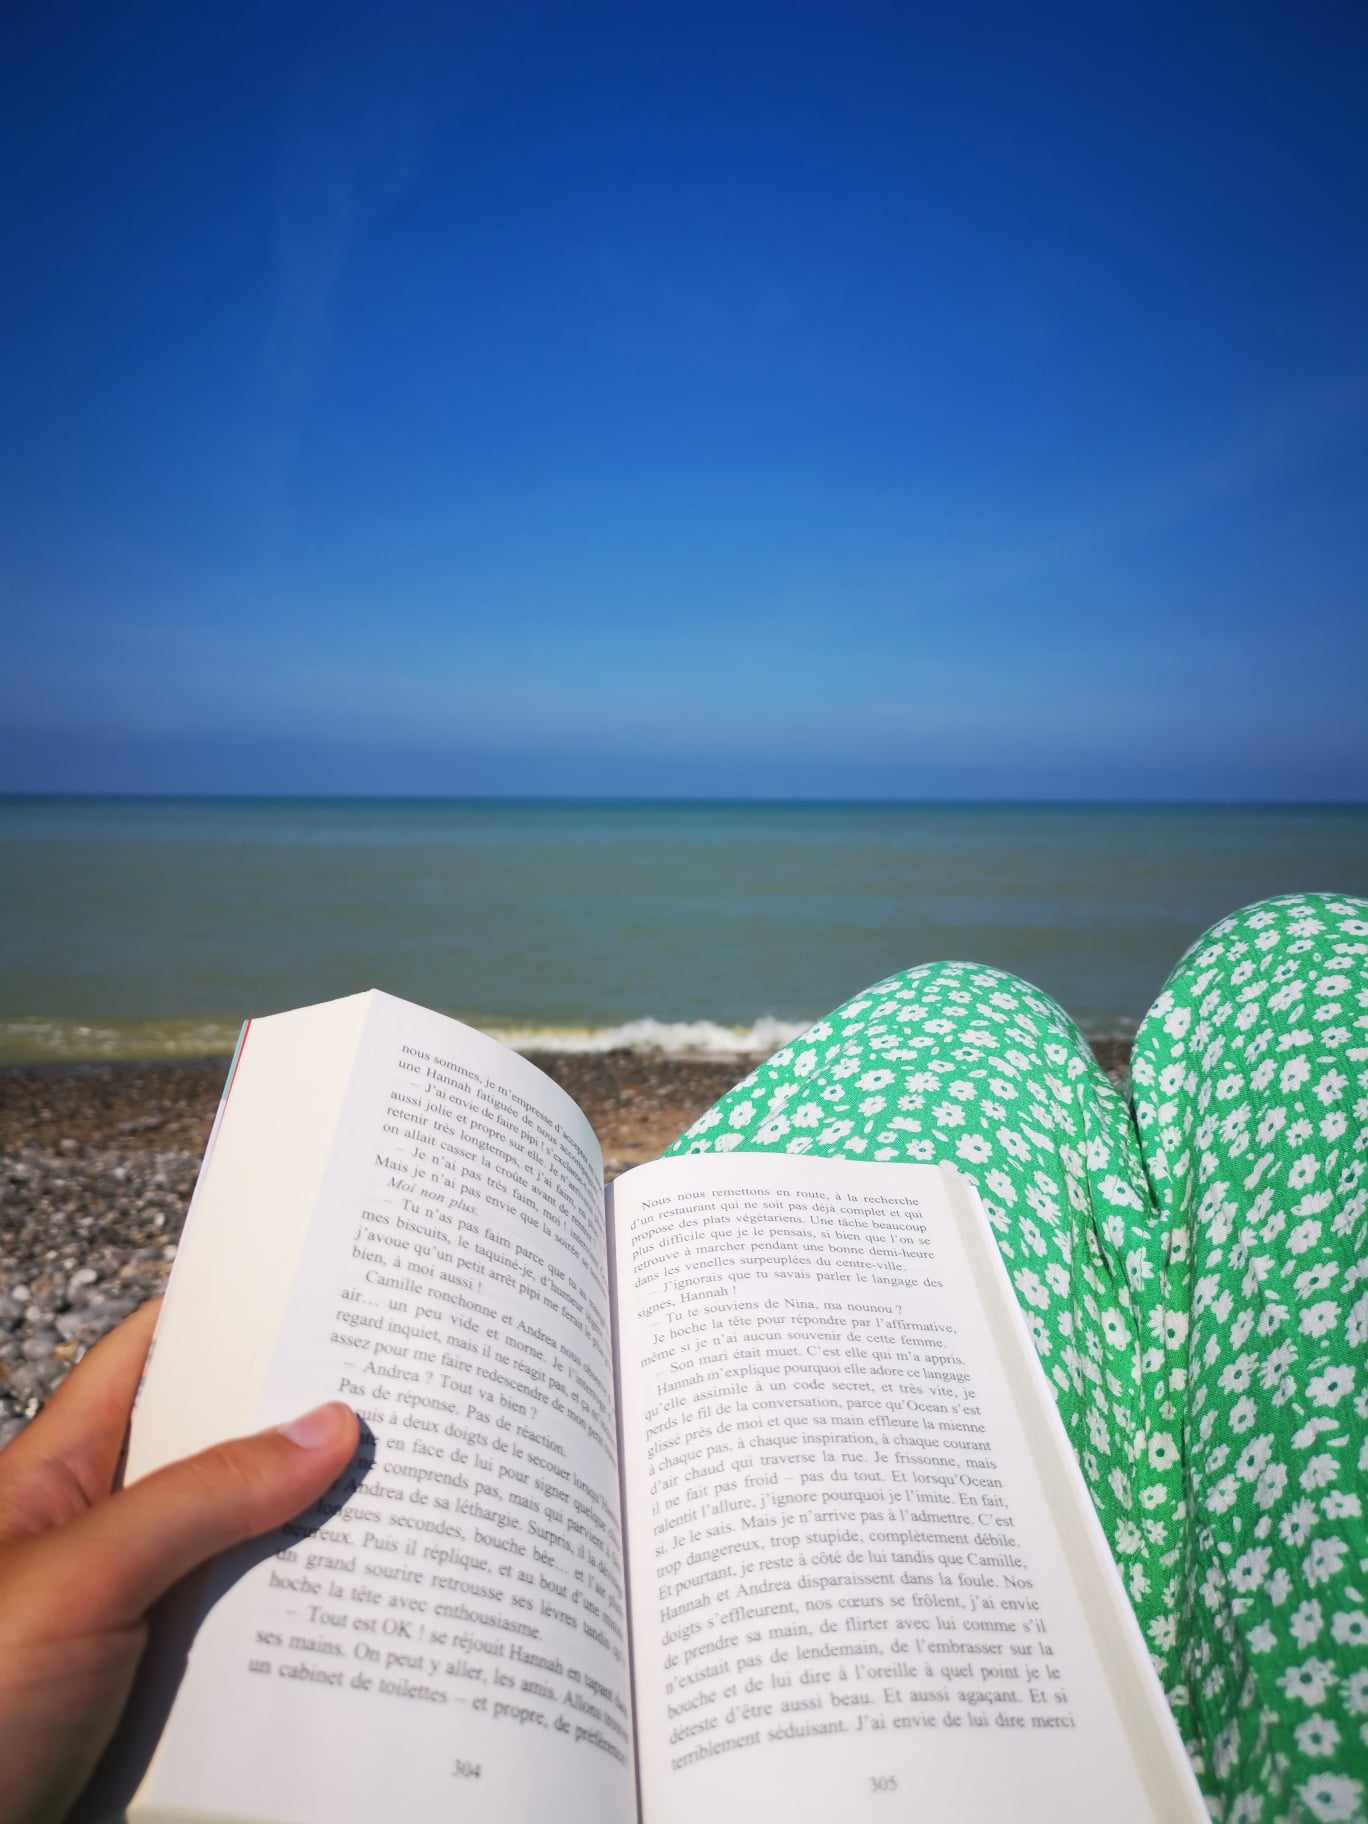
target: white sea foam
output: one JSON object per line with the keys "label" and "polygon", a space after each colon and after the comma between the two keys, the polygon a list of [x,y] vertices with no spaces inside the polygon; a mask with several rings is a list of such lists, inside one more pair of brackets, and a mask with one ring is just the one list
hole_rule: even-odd
{"label": "white sea foam", "polygon": [[546,1027],[489,1028],[491,1035],[519,1051],[601,1052],[622,1049],[681,1057],[732,1057],[770,1054],[801,1033],[808,1022],[795,1023],[764,1015],[748,1025],[728,1025],[712,1021],[665,1021],[647,1017],[612,1026],[576,1028]]}

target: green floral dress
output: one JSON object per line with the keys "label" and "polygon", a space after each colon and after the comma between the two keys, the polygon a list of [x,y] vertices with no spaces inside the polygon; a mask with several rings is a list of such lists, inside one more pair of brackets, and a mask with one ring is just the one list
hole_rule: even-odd
{"label": "green floral dress", "polygon": [[1222,921],[1185,954],[1136,1034],[1129,1104],[1102,1074],[1077,1026],[1042,992],[989,968],[954,961],[912,968],[862,993],[772,1057],[683,1134],[671,1152],[770,1151],[883,1161],[950,1161],[976,1182],[1108,1537],[1213,1812],[1228,1824],[1368,1817],[1368,1293],[1368,903],[1323,894],[1257,904]]}

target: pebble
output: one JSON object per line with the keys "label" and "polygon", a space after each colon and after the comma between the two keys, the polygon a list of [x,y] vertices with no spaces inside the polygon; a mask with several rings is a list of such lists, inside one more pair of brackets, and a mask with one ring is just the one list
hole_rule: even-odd
{"label": "pebble", "polygon": [[[0,1205],[0,1447],[21,1430],[88,1348],[148,1299],[163,1291],[199,1165],[199,1151],[193,1146],[134,1153],[113,1135],[114,1145],[81,1145],[67,1136],[47,1143],[10,1146],[0,1160],[0,1182],[6,1194]],[[156,1144],[150,1132],[142,1148]]]}

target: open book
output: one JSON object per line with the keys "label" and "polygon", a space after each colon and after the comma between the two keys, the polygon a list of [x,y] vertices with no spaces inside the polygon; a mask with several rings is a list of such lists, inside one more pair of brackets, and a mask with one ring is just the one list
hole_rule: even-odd
{"label": "open book", "polygon": [[784,1824],[839,1818],[1199,1820],[1206,1814],[974,1192],[948,1169],[736,1154],[654,1162],[603,1188],[600,1148],[579,1108],[528,1061],[463,1025],[376,992],[250,1023],[214,1128],[134,1417],[127,1477],[336,1396],[355,1406],[371,1437],[350,1472],[311,1512],[189,1587],[159,1632],[123,1761],[141,1757],[132,1817],[366,1824],[381,1816],[475,1824],[553,1818],[563,1824],[739,1824],[761,1807]]}

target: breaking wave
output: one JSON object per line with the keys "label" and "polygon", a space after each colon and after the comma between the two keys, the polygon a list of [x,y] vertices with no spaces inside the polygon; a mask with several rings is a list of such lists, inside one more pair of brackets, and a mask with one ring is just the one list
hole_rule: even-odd
{"label": "breaking wave", "polygon": [[556,1027],[490,1028],[492,1036],[520,1051],[554,1050],[568,1052],[599,1052],[622,1049],[684,1057],[731,1057],[768,1055],[803,1032],[808,1022],[787,1022],[767,1015],[747,1025],[728,1025],[711,1021],[663,1021],[648,1017],[601,1028],[562,1028]]}

